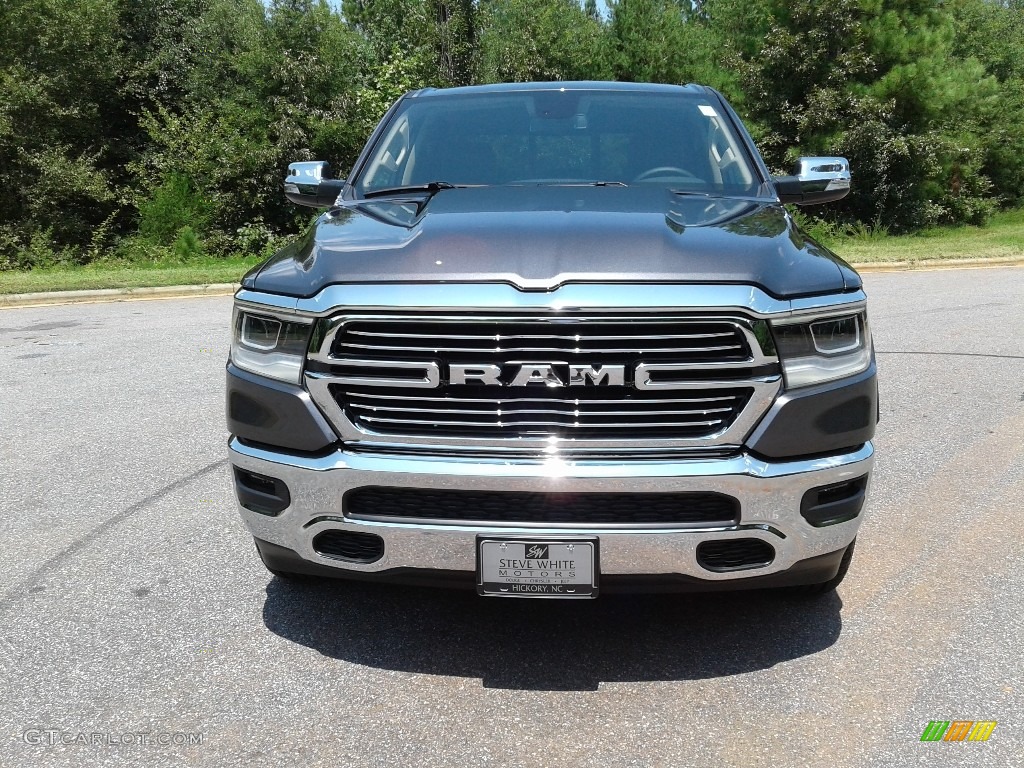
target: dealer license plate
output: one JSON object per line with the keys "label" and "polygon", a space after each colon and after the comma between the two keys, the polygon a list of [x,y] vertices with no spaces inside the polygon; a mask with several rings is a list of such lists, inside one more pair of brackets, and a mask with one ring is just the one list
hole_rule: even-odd
{"label": "dealer license plate", "polygon": [[477,577],[479,594],[490,596],[563,598],[594,598],[598,592],[598,553],[597,540],[492,539],[480,537],[478,541],[478,558]]}

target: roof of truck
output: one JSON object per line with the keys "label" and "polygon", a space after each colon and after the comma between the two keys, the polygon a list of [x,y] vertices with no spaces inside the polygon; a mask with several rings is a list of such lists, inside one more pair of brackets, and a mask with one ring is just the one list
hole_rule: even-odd
{"label": "roof of truck", "polygon": [[415,98],[427,98],[452,95],[468,95],[476,93],[491,93],[531,91],[615,91],[669,93],[678,93],[682,92],[698,94],[707,92],[705,86],[695,84],[679,85],[606,81],[555,81],[551,82],[500,83],[437,89],[427,88],[412,92],[409,96]]}

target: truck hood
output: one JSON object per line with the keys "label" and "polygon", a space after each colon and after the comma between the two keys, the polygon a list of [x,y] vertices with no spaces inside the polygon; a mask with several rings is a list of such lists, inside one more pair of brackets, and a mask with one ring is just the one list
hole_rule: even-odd
{"label": "truck hood", "polygon": [[523,290],[550,290],[569,282],[740,284],[756,285],[778,299],[859,289],[861,279],[842,259],[802,234],[780,204],[761,199],[678,195],[660,187],[524,186],[442,190],[438,193],[349,202],[326,213],[300,238],[243,278],[244,287],[270,293],[309,298],[330,284],[398,282],[509,283]]}

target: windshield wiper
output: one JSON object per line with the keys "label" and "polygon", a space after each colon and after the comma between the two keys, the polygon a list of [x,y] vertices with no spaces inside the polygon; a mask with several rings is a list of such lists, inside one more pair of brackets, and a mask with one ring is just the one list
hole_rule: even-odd
{"label": "windshield wiper", "polygon": [[726,195],[711,192],[670,188],[669,192],[674,195],[681,196],[716,197],[723,197]]}
{"label": "windshield wiper", "polygon": [[566,181],[543,179],[537,179],[531,180],[527,179],[510,183],[504,186],[514,186],[518,187],[531,186],[572,187],[605,187],[609,186],[624,187],[630,186],[625,182],[612,180],[580,181]]}
{"label": "windshield wiper", "polygon": [[719,200],[733,200],[757,202],[766,202],[766,198],[758,195],[731,194],[723,192],[711,192],[670,188],[669,193],[675,196],[681,196],[698,197]]}
{"label": "windshield wiper", "polygon": [[363,193],[363,198],[367,199],[392,195],[416,193],[427,193],[434,194],[442,190],[466,187],[468,185],[458,185],[443,181],[433,181],[425,184],[385,188],[367,191]]}

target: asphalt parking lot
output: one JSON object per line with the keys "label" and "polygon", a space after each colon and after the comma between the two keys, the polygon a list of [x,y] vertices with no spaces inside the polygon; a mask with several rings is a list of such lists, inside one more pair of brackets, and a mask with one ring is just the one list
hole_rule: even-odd
{"label": "asphalt parking lot", "polygon": [[[332,582],[294,585],[265,572],[237,515],[228,473],[222,399],[231,299],[218,297],[0,310],[0,722],[0,766],[559,766],[1024,766],[1024,268],[869,274],[866,278],[880,371],[882,413],[873,494],[850,575],[835,595],[809,602],[765,592],[719,596],[604,596],[594,602],[492,601],[471,594]],[[996,720],[988,742],[921,743],[921,732],[930,720]]]}

